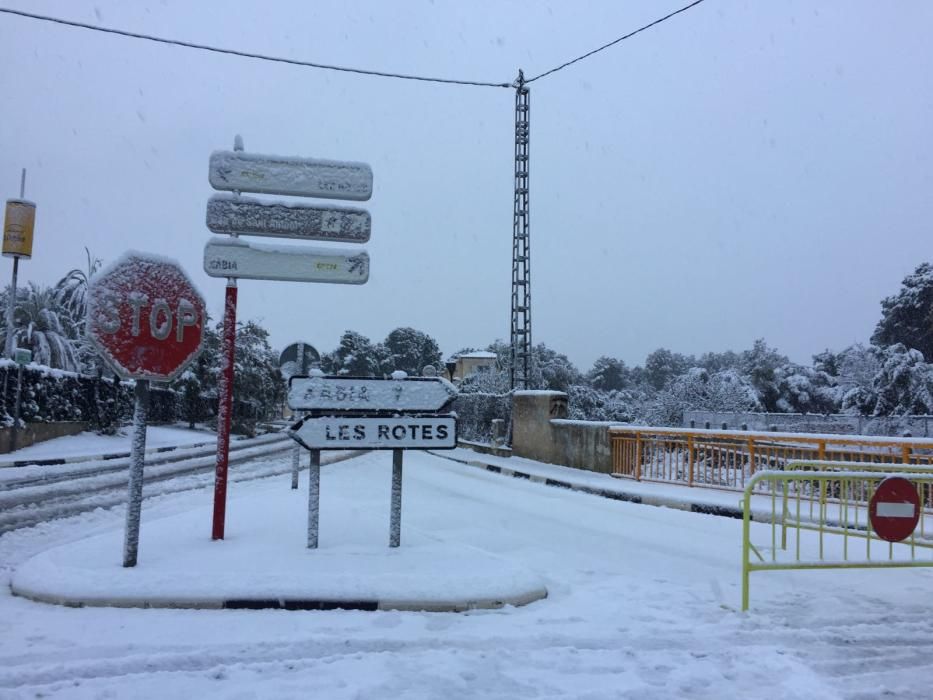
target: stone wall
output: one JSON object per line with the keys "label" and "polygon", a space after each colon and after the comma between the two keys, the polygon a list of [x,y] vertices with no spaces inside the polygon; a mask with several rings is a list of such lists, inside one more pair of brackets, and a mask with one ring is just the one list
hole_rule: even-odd
{"label": "stone wall", "polygon": [[709,422],[709,429],[722,429],[724,423],[727,429],[734,430],[797,432],[901,437],[908,433],[913,437],[933,437],[933,416],[905,416],[871,417],[840,414],[750,413],[714,412],[708,411],[685,411],[682,428],[704,429]]}
{"label": "stone wall", "polygon": [[607,428],[616,423],[566,420],[567,410],[567,393],[552,391],[517,391],[513,398],[513,422],[512,455],[547,463],[606,473],[611,473],[611,453]]}
{"label": "stone wall", "polygon": [[[66,436],[75,435],[88,429],[89,423],[81,421],[63,421],[46,423],[42,422],[32,423],[26,423],[25,427],[16,431],[16,445],[17,449],[55,438]],[[12,452],[13,428],[0,428],[0,454],[6,454]]]}

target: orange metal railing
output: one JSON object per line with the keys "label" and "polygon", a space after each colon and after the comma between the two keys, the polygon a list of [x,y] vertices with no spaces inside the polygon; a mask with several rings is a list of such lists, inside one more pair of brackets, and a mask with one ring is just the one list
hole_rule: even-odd
{"label": "orange metal railing", "polygon": [[933,465],[933,440],[918,438],[879,438],[864,436],[704,430],[625,426],[609,428],[614,476],[645,481],[673,483],[732,490],[743,490],[747,481],[759,470],[783,468],[788,462],[800,460],[823,460],[883,464],[889,463]]}

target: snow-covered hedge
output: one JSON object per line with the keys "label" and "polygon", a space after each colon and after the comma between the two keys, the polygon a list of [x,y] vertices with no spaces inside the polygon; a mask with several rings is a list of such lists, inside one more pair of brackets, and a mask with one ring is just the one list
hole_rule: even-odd
{"label": "snow-covered hedge", "polygon": [[458,435],[459,439],[482,442],[490,442],[492,434],[491,421],[495,419],[504,419],[507,425],[511,416],[512,398],[510,394],[470,393],[460,393],[453,403],[453,410],[457,413]]}
{"label": "snow-covered hedge", "polygon": [[[27,422],[87,421],[93,430],[112,431],[131,418],[134,400],[132,382],[123,382],[110,378],[99,378],[50,368],[35,364],[24,366],[20,414],[21,421]],[[15,408],[18,368],[11,360],[0,360],[0,398],[2,413],[0,420],[6,426],[12,426]],[[152,388],[150,392],[150,423],[174,422],[181,416],[181,403],[176,393],[170,389]]]}

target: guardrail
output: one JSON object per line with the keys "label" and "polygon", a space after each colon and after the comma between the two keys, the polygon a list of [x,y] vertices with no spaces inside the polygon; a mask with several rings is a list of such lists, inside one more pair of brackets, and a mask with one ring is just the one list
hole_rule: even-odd
{"label": "guardrail", "polygon": [[[933,468],[910,464],[868,465],[857,463],[827,463],[799,462],[787,465],[784,471],[761,471],[750,478],[745,488],[743,502],[742,611],[749,608],[749,578],[752,571],[869,568],[933,567]],[[874,506],[875,516],[883,514],[872,501],[880,484],[893,476],[906,480],[917,490],[916,524],[912,532],[897,542],[876,533],[872,512]],[[770,538],[757,545],[751,541],[752,498],[758,498],[759,512],[762,500],[770,505],[770,518],[757,513],[754,520],[765,522],[756,528],[768,528]],[[906,504],[899,502],[892,505],[897,508]]]}
{"label": "guardrail", "polygon": [[642,481],[662,482],[740,491],[757,471],[780,469],[792,461],[811,460],[873,464],[933,464],[933,440],[920,438],[875,438],[863,436],[761,432],[700,430],[638,426],[617,426],[609,429],[614,476]]}

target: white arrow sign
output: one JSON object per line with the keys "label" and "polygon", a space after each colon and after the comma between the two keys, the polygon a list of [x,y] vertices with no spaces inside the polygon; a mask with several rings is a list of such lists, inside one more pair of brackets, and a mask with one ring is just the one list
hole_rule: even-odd
{"label": "white arrow sign", "polygon": [[456,419],[450,416],[410,417],[329,417],[304,418],[288,430],[289,436],[308,449],[452,449],[456,447]]}
{"label": "white arrow sign", "polygon": [[373,175],[370,166],[364,163],[266,155],[245,153],[241,151],[217,151],[211,154],[209,165],[209,182],[213,188],[219,190],[302,196],[332,199],[366,201],[372,196]]}
{"label": "white arrow sign", "polygon": [[437,412],[458,394],[456,387],[443,378],[378,379],[374,378],[325,377],[292,377],[289,388],[287,403],[290,409],[311,411],[324,410],[337,410],[357,412],[394,411],[405,412]]}
{"label": "white arrow sign", "polygon": [[369,277],[369,255],[364,251],[349,251],[333,249],[285,246],[272,246],[249,243],[236,238],[214,238],[206,244],[204,251],[204,270],[209,276],[254,279],[350,284],[365,284]]}
{"label": "white arrow sign", "polygon": [[341,242],[366,243],[371,237],[371,216],[366,210],[269,202],[226,195],[215,195],[207,202],[206,225],[211,232],[221,234],[241,234],[288,238]]}

